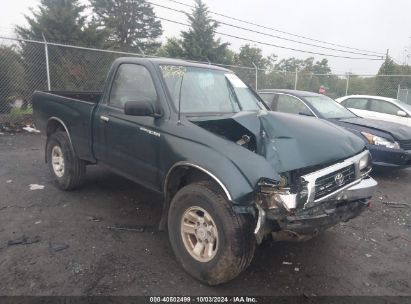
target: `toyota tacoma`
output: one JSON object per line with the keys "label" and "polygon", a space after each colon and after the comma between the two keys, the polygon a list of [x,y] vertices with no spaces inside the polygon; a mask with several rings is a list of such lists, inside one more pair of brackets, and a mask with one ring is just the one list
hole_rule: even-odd
{"label": "toyota tacoma", "polygon": [[65,191],[81,186],[84,182],[87,165],[101,164],[121,175],[161,194],[164,199],[160,228],[168,231],[171,246],[182,267],[195,278],[210,285],[216,285],[233,279],[247,267],[253,258],[255,247],[268,237],[278,240],[305,240],[338,223],[354,218],[366,209],[377,183],[368,175],[371,169],[371,159],[363,140],[342,128],[326,121],[282,113],[271,112],[262,99],[230,70],[214,66],[169,59],[119,58],[113,63],[103,92],[35,92],[32,98],[35,125],[47,136],[45,158],[57,186]]}

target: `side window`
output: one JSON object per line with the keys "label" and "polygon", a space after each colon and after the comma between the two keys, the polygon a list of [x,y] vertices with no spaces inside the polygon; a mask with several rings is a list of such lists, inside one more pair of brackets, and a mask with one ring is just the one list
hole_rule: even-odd
{"label": "side window", "polygon": [[352,108],[356,109],[365,110],[367,109],[367,105],[368,99],[364,98],[350,98],[340,103],[347,108]]}
{"label": "side window", "polygon": [[300,114],[313,115],[312,113],[307,107],[304,103],[292,96],[279,94],[278,96],[277,105],[277,111],[282,112],[294,114]]}
{"label": "side window", "polygon": [[262,99],[266,102],[266,104],[270,106],[273,100],[275,94],[273,93],[261,93],[259,94]]}
{"label": "side window", "polygon": [[114,107],[124,109],[124,104],[128,101],[146,101],[154,103],[157,99],[157,95],[152,78],[148,70],[144,66],[133,64],[122,64],[118,69],[114,78],[110,94],[109,105]]}
{"label": "side window", "polygon": [[373,98],[370,102],[370,109],[368,110],[392,115],[397,115],[397,112],[401,109],[396,106],[386,101],[374,99]]}

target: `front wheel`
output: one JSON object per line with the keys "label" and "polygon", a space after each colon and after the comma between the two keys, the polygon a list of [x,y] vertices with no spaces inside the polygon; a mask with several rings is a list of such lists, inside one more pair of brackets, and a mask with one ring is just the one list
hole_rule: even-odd
{"label": "front wheel", "polygon": [[75,155],[68,137],[65,132],[58,131],[58,132],[51,134],[47,140],[46,151],[46,156],[50,171],[58,187],[63,190],[71,190],[80,186],[84,183],[86,171],[86,163]]}
{"label": "front wheel", "polygon": [[169,238],[175,255],[186,271],[195,278],[210,285],[216,285],[229,281],[241,273],[250,263],[253,257],[255,248],[255,240],[252,230],[252,218],[245,215],[235,213],[232,208],[231,203],[227,201],[223,194],[211,183],[205,182],[186,185],[175,195],[171,203],[168,219]]}

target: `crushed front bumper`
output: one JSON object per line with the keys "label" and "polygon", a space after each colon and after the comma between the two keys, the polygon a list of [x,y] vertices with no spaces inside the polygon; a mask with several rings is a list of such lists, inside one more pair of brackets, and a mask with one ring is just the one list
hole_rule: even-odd
{"label": "crushed front bumper", "polygon": [[363,180],[359,183],[342,191],[329,198],[328,201],[310,208],[298,210],[293,215],[287,215],[284,219],[277,221],[282,230],[291,232],[297,235],[315,235],[319,232],[328,228],[340,222],[346,221],[355,217],[361,213],[369,204],[369,200],[372,196],[377,185],[376,181],[370,177]]}
{"label": "crushed front bumper", "polygon": [[360,182],[353,185],[341,191],[334,194],[327,198],[328,201],[336,200],[339,201],[353,201],[363,199],[367,199],[371,198],[378,184],[374,179],[368,176],[360,181]]}
{"label": "crushed front bumper", "polygon": [[286,240],[297,241],[310,239],[325,230],[341,222],[347,221],[357,216],[369,206],[369,200],[365,199],[352,202],[344,202],[340,203],[335,206],[330,206],[325,208],[321,211],[312,213],[307,210],[296,215],[288,216],[283,220],[278,222],[278,223],[282,230],[271,233],[274,240]]}
{"label": "crushed front bumper", "polygon": [[[258,219],[255,232],[257,240],[259,243],[267,233],[272,233],[274,239],[301,240],[315,236],[319,232],[328,228],[340,222],[349,220],[357,216],[369,205],[369,201],[373,194],[377,186],[377,182],[366,173],[359,171],[358,162],[365,153],[363,153],[340,163],[302,177],[306,184],[307,193],[304,200],[297,200],[298,193],[283,192],[275,191],[271,194],[267,193],[262,197],[261,206],[257,206],[258,212]],[[350,168],[355,165],[355,169],[351,174],[355,174],[355,178],[349,180],[349,182],[334,191],[330,191],[322,196],[317,197],[317,180],[324,177],[333,180],[339,172],[344,172],[345,168]],[[265,209],[260,207],[265,205]]]}

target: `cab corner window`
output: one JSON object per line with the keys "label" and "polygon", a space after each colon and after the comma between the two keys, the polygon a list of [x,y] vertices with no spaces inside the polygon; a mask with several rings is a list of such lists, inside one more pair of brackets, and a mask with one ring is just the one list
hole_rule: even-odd
{"label": "cab corner window", "polygon": [[109,103],[110,106],[123,109],[126,102],[131,101],[146,101],[154,104],[157,100],[157,95],[152,78],[148,70],[143,66],[135,64],[122,64],[117,71],[111,89]]}

